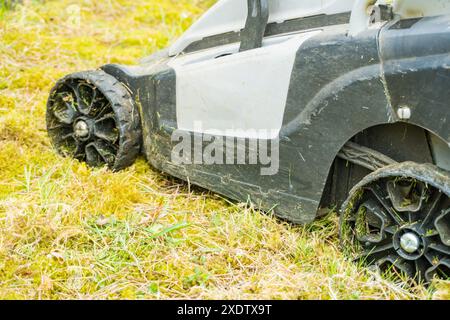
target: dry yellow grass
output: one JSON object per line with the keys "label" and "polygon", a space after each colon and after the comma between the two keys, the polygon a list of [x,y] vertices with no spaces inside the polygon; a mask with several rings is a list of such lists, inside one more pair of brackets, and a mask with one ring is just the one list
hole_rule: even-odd
{"label": "dry yellow grass", "polygon": [[152,169],[141,159],[132,167],[122,172],[112,173],[104,169],[89,169],[82,163],[58,157],[49,145],[44,122],[46,97],[51,86],[59,77],[71,72],[95,68],[106,63],[134,63],[140,58],[168,44],[214,1],[188,0],[150,0],[146,1],[116,0],[103,1],[85,0],[75,1],[62,0],[58,1],[27,1],[13,11],[0,10],[0,299],[39,299],[171,298],[378,299],[450,298],[449,282],[436,283],[428,290],[419,286],[408,288],[405,283],[389,281],[346,260],[338,248],[336,216],[331,217],[307,227],[295,227],[263,214],[244,204],[234,204],[217,196],[172,179]]}

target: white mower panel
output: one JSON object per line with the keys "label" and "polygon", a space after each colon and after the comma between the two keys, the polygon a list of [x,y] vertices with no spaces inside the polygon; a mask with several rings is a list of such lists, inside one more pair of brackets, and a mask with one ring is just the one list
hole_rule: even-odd
{"label": "white mower panel", "polygon": [[316,30],[294,35],[273,38],[264,40],[262,48],[239,52],[239,44],[234,44],[174,58],[169,64],[176,71],[176,109],[178,129],[191,132],[203,133],[254,139],[273,139],[277,137],[281,128],[286,104],[291,75],[297,52],[304,42],[323,31]]}

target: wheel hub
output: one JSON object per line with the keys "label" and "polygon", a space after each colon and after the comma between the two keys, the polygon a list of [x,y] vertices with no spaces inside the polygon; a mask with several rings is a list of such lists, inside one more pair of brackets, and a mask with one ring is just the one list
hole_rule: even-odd
{"label": "wheel hub", "polygon": [[87,138],[90,134],[90,129],[88,123],[84,120],[79,120],[75,123],[74,128],[74,133],[77,138],[82,138],[80,139]]}
{"label": "wheel hub", "polygon": [[396,234],[393,237],[393,245],[398,255],[404,259],[411,261],[415,261],[422,257],[425,252],[427,248],[427,241],[421,228],[416,225],[410,226],[405,226],[398,230]]}
{"label": "wheel hub", "polygon": [[411,232],[404,234],[400,239],[400,246],[405,252],[409,253],[413,253],[417,252],[420,246],[420,238],[415,234]]}

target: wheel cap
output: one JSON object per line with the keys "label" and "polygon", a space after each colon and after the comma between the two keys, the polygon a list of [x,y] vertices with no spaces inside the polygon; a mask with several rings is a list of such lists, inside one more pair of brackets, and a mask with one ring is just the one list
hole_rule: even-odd
{"label": "wheel cap", "polygon": [[75,135],[79,138],[85,138],[90,135],[88,134],[90,133],[89,126],[84,120],[80,120],[75,124],[74,129],[74,131]]}
{"label": "wheel cap", "polygon": [[419,249],[420,245],[420,240],[418,236],[411,232],[404,234],[400,239],[400,245],[403,250],[408,253],[413,253],[417,251]]}

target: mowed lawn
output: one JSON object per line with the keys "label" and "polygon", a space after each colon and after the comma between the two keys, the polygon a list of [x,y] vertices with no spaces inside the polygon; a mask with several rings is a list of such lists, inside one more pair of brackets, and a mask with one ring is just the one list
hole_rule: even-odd
{"label": "mowed lawn", "polygon": [[321,221],[305,227],[291,225],[256,210],[250,205],[233,203],[219,196],[171,178],[153,169],[142,159],[125,171],[113,173],[105,169],[90,169],[81,163],[57,156],[50,146],[45,127],[45,106],[48,92],[57,79],[71,72],[96,68],[107,63],[134,64],[141,58],[169,44],[215,1],[195,0],[107,0],[103,1],[85,0],[73,1],[60,0],[56,1],[26,1],[14,10],[0,10],[0,299],[163,299],[168,298],[219,299],[385,299],[450,298],[450,282],[435,282],[430,288],[388,279],[356,265],[341,253],[337,233],[337,216],[333,214]]}

